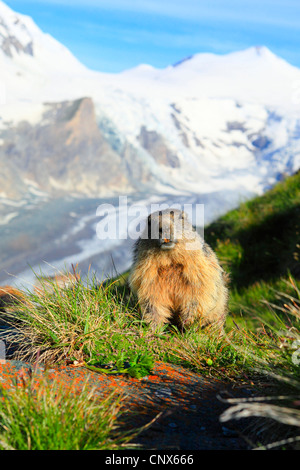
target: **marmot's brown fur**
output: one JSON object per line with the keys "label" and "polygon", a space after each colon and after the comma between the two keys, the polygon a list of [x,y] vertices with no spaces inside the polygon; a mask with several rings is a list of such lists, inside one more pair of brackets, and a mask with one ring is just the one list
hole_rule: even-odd
{"label": "marmot's brown fur", "polygon": [[214,252],[204,241],[189,222],[186,214],[179,210],[168,209],[151,214],[148,218],[148,223],[143,233],[136,243],[134,253],[134,261],[129,280],[130,287],[137,295],[142,312],[143,319],[154,327],[162,324],[172,322],[181,328],[188,326],[197,320],[202,327],[215,322],[222,331],[227,311],[228,292],[227,285],[227,276],[222,269]]}

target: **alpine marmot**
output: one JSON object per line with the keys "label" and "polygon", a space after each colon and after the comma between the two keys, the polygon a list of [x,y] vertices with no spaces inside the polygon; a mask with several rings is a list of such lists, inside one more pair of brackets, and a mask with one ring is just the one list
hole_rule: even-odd
{"label": "alpine marmot", "polygon": [[175,209],[168,209],[150,214],[144,231],[135,244],[133,265],[129,279],[130,287],[137,295],[144,320],[154,327],[166,323],[172,323],[183,329],[198,320],[201,327],[211,324],[216,324],[222,332],[227,310],[228,295],[227,282],[227,276],[221,267],[215,254],[196,231],[189,221],[185,212]]}

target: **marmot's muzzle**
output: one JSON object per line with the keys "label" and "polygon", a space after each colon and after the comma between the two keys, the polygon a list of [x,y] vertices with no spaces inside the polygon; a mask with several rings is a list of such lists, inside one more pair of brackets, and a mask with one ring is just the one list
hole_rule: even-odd
{"label": "marmot's muzzle", "polygon": [[174,240],[169,239],[165,238],[161,239],[160,237],[159,241],[160,247],[163,250],[169,250],[174,248],[176,244],[176,241]]}

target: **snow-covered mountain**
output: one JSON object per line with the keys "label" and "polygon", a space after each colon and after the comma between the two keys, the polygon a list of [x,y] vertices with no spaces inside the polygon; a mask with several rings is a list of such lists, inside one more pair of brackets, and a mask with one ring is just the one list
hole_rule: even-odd
{"label": "snow-covered mountain", "polygon": [[[86,117],[80,114],[86,112],[94,130],[95,146],[102,139],[104,147],[102,153],[114,154],[116,177],[114,183],[105,185],[102,180],[91,181],[91,186],[68,173],[61,180],[55,172],[60,145],[48,151],[49,182],[41,181],[23,166],[23,178],[32,179],[45,191],[62,190],[98,195],[121,188],[118,183],[122,178],[121,190],[138,189],[141,181],[157,191],[175,190],[200,193],[227,189],[261,191],[283,172],[290,172],[299,167],[300,138],[300,116],[299,105],[300,71],[275,55],[265,47],[256,47],[243,51],[222,56],[211,54],[198,54],[160,71],[146,64],[115,75],[92,72],[81,65],[67,49],[50,36],[42,32],[29,17],[15,13],[0,0],[0,79],[6,91],[6,104],[1,106],[0,139],[9,134],[9,148],[0,153],[2,160],[6,155],[12,165],[16,159],[26,159],[11,135],[24,120],[28,128],[19,130],[19,134],[40,133],[49,125],[57,126],[56,117],[61,101],[64,108],[72,106],[70,102],[90,96],[90,107],[85,103],[83,111],[79,105],[79,115],[70,111],[72,124],[65,119],[66,127],[77,133]],[[41,161],[46,138],[36,143]],[[76,150],[73,146],[74,159],[85,160],[85,154],[75,156]],[[61,147],[65,145],[65,136],[62,136]],[[78,171],[84,171],[83,164],[78,166]],[[27,141],[27,154],[31,152]],[[102,157],[99,173],[104,162]],[[85,132],[81,139],[88,138]],[[68,155],[69,162],[73,155]],[[97,167],[93,166],[94,175]]]}
{"label": "snow-covered mountain", "polygon": [[17,99],[24,99],[27,92],[29,92],[28,99],[33,100],[35,96],[32,84],[42,86],[47,75],[50,80],[59,78],[60,74],[66,74],[62,69],[62,63],[64,70],[68,70],[69,75],[76,74],[86,71],[85,67],[71,54],[69,50],[48,34],[42,32],[30,17],[16,13],[12,10],[4,3],[0,0],[0,41],[1,79],[5,81],[8,88],[8,102],[12,102]]}
{"label": "snow-covered mountain", "polygon": [[169,194],[204,198],[209,208],[218,205],[220,209],[213,214],[221,213],[238,203],[240,199],[254,193],[261,193],[283,174],[295,172],[300,166],[300,70],[275,55],[265,47],[256,47],[225,55],[197,54],[164,69],[158,69],[146,64],[117,74],[105,74],[87,69],[62,45],[49,35],[42,32],[31,18],[14,12],[0,0],[0,160],[2,170],[0,176],[0,210],[5,226],[21,212],[15,208],[57,197],[109,197],[120,194]]}

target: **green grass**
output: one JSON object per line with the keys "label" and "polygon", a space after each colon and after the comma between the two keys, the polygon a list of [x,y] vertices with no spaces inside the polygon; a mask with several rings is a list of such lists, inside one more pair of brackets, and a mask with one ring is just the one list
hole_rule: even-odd
{"label": "green grass", "polygon": [[215,250],[226,268],[230,271],[233,287],[239,289],[248,287],[260,281],[272,282],[281,277],[286,277],[288,272],[296,276],[300,275],[299,261],[300,257],[300,173],[278,184],[263,196],[244,203],[239,208],[228,213],[205,229],[205,239]]}
{"label": "green grass", "polygon": [[[22,347],[17,354],[17,358],[48,363],[76,363],[98,372],[111,373],[117,372],[140,378],[151,373],[155,361],[162,361],[183,366],[207,376],[248,384],[251,379],[259,386],[258,378],[262,371],[270,373],[293,374],[297,379],[297,368],[292,361],[294,337],[289,337],[290,329],[280,323],[281,329],[255,332],[241,326],[229,328],[225,337],[221,337],[212,330],[201,331],[197,325],[182,333],[173,328],[163,327],[154,332],[141,321],[137,306],[122,283],[111,282],[104,286],[91,285],[87,287],[80,283],[66,290],[55,288],[53,292],[45,292],[41,295],[27,293],[27,303],[17,308],[17,318],[13,312],[11,318],[19,334],[13,336],[14,341],[21,341]],[[49,386],[46,380],[34,390],[29,383],[15,390],[13,394],[3,391],[4,396],[0,402],[0,449],[116,449],[130,446],[130,434],[118,432],[114,426],[119,415],[119,402],[117,397],[113,396],[106,400],[98,401],[91,390],[85,389],[78,395],[70,394],[60,384]],[[286,313],[300,317],[300,299],[285,298]]]}
{"label": "green grass", "polygon": [[128,434],[120,433],[116,425],[116,418],[120,416],[120,407],[121,399],[113,394],[106,398],[101,400],[85,385],[81,391],[76,394],[65,389],[65,385],[54,381],[48,382],[46,376],[34,387],[30,379],[16,387],[13,393],[0,389],[1,396],[0,401],[0,450],[103,450],[122,449],[134,433]]}
{"label": "green grass", "polygon": [[[273,365],[269,371],[269,377],[276,377],[276,387],[281,391],[286,385],[295,395],[294,399],[283,396],[278,403],[272,403],[272,397],[267,397],[259,403],[239,401],[229,409],[225,419],[237,419],[243,416],[266,417],[280,424],[285,423],[275,438],[277,442],[268,444],[263,448],[272,448],[291,444],[300,439],[297,430],[300,426],[299,412],[295,408],[295,399],[299,401],[300,377],[299,365],[295,358],[300,342],[300,219],[300,172],[280,183],[264,195],[248,201],[207,227],[205,234],[206,241],[213,247],[224,266],[231,273],[230,314],[226,327],[231,329],[234,325],[243,329],[247,335],[270,339],[276,351],[275,357],[271,354],[263,359]],[[256,355],[263,353],[258,341]],[[287,430],[292,430],[287,439],[282,439]]]}
{"label": "green grass", "polygon": [[48,363],[70,363],[77,361],[89,368],[108,373],[121,372],[137,378],[147,375],[153,367],[153,355],[149,351],[147,334],[134,311],[129,309],[124,300],[113,293],[115,282],[107,286],[99,286],[93,280],[88,287],[80,282],[69,289],[61,289],[53,282],[53,291],[48,290],[49,283],[43,292],[35,293],[27,293],[27,302],[17,308],[16,314],[10,313],[10,320],[14,328],[10,343],[16,343],[18,347],[15,357],[19,359],[33,361],[37,360]]}
{"label": "green grass", "polygon": [[28,302],[18,309],[16,318],[19,337],[12,337],[23,344],[18,356],[23,359],[58,362],[63,361],[79,361],[91,368],[111,373],[119,372],[138,378],[145,376],[151,372],[155,361],[160,360],[181,364],[203,373],[221,375],[237,376],[251,370],[255,361],[253,357],[257,356],[266,364],[281,361],[281,355],[276,353],[276,330],[291,329],[294,321],[284,307],[286,300],[285,295],[293,296],[300,285],[298,278],[299,270],[298,255],[299,249],[300,173],[278,184],[263,196],[244,203],[239,208],[228,213],[205,229],[205,239],[213,247],[224,266],[231,274],[230,312],[227,323],[227,334],[224,338],[206,330],[201,331],[197,324],[183,334],[172,328],[166,327],[154,332],[141,321],[137,301],[130,293],[126,283],[126,276],[99,286],[92,279],[86,288],[81,282],[66,290],[59,289],[54,283],[52,293],[46,287],[42,294],[27,293]]}
{"label": "green grass", "polygon": [[[231,275],[230,312],[228,317],[225,336],[220,336],[212,329],[201,330],[198,325],[193,325],[188,331],[180,332],[173,327],[162,327],[154,331],[142,321],[136,299],[131,295],[126,283],[126,276],[98,285],[92,279],[86,287],[81,282],[63,291],[54,284],[52,292],[47,289],[41,294],[26,293],[27,302],[17,307],[10,318],[15,330],[11,339],[20,345],[16,357],[20,359],[50,363],[77,363],[91,370],[111,374],[118,373],[137,378],[141,378],[151,374],[156,360],[180,365],[207,376],[249,384],[252,380],[259,387],[260,374],[269,374],[270,380],[276,375],[299,385],[299,366],[293,362],[295,341],[299,339],[300,303],[299,235],[300,213],[300,173],[280,183],[263,196],[249,201],[222,217],[206,228],[205,239],[216,252],[225,268]],[[56,444],[50,441],[45,445],[49,448]],[[72,444],[84,448],[84,443]]]}
{"label": "green grass", "polygon": [[170,326],[159,327],[155,332],[141,320],[138,306],[125,285],[120,282],[112,281],[106,285],[99,286],[93,283],[87,287],[80,282],[71,288],[63,290],[54,286],[54,292],[45,291],[41,294],[27,293],[27,303],[18,307],[16,316],[12,315],[11,321],[15,325],[10,342],[17,343],[18,347],[15,358],[23,360],[51,363],[78,363],[92,370],[109,374],[120,373],[139,379],[150,374],[156,361],[162,361],[183,366],[206,375],[235,380],[253,372],[254,367],[272,368],[275,363],[288,370],[293,366],[287,361],[282,361],[282,354],[276,349],[277,339],[273,332],[256,332],[235,323],[228,327],[226,336],[221,336],[211,328],[203,330],[196,324],[183,333]]}
{"label": "green grass", "polygon": [[274,315],[263,301],[282,306],[281,297],[276,294],[280,291],[292,294],[293,289],[288,282],[289,276],[293,276],[295,284],[299,289],[300,264],[300,173],[299,173],[279,183],[264,195],[244,203],[238,208],[228,213],[210,225],[205,231],[205,239],[216,252],[225,269],[230,272],[231,284],[230,311],[236,322],[244,324],[253,329],[260,326],[261,320],[274,324]]}
{"label": "green grass", "polygon": [[[233,322],[252,331],[257,331],[264,325],[277,329],[282,322],[283,322],[287,328],[290,327],[294,320],[288,315],[288,311],[283,314],[282,309],[286,301],[285,295],[292,296],[296,294],[296,288],[300,287],[299,280],[286,276],[270,281],[259,281],[252,284],[250,286],[238,289],[234,287],[231,291],[229,305],[230,313],[227,323],[228,328],[233,327]],[[292,279],[293,284],[289,281]],[[272,305],[276,308],[271,308]]]}

